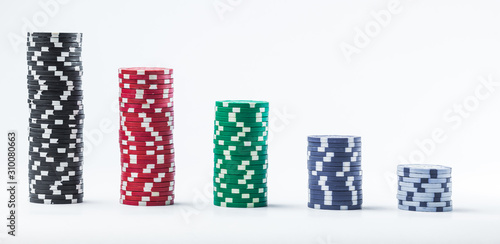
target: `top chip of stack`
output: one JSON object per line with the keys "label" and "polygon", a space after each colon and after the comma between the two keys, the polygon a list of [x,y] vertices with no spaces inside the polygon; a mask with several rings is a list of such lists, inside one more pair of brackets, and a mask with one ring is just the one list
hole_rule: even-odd
{"label": "top chip of stack", "polygon": [[451,188],[452,188],[451,175],[452,168],[447,166],[424,164],[403,164],[397,166],[398,182],[398,192],[397,196],[398,202],[398,208],[402,210],[425,212],[445,212],[452,211],[452,202],[451,197],[452,193]]}
{"label": "top chip of stack", "polygon": [[361,137],[353,136],[323,135],[313,135],[308,137],[308,159],[307,164],[309,175],[309,198],[308,207],[316,209],[335,210],[350,210],[361,209],[363,200],[362,195],[361,145]]}
{"label": "top chip of stack", "polygon": [[83,68],[81,59],[82,43],[82,33],[51,33],[33,32],[27,34],[27,54],[28,74],[27,78],[28,102],[30,108],[29,129],[29,177],[30,203],[63,204],[79,203],[83,201],[83,118],[84,120],[82,81]]}
{"label": "top chip of stack", "polygon": [[267,147],[269,112],[269,103],[264,101],[232,100],[226,100],[224,101],[217,101],[215,105],[214,144],[214,205],[224,207],[246,208],[263,207],[267,206],[267,170],[268,166],[267,157]]}
{"label": "top chip of stack", "polygon": [[146,206],[155,206],[172,205],[174,201],[174,179],[175,171],[173,137],[173,88],[172,69],[164,68],[135,67],[119,69],[120,105],[120,129],[119,134],[122,170],[121,175],[121,193],[120,202],[127,205]]}

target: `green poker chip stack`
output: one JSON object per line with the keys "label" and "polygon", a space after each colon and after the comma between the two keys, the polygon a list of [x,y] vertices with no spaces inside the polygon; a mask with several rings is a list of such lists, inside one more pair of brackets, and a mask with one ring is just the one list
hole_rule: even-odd
{"label": "green poker chip stack", "polygon": [[214,205],[224,207],[246,208],[263,207],[267,207],[267,170],[268,166],[267,139],[268,139],[269,103],[264,101],[236,100],[216,101],[215,112],[214,137]]}

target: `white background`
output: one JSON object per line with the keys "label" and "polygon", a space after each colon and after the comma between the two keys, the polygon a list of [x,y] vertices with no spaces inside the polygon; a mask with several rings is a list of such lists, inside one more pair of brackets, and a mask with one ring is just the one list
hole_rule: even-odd
{"label": "white background", "polygon": [[[498,177],[499,167],[500,41],[498,1],[401,1],[389,20],[380,25],[372,14],[388,10],[389,1],[263,1],[214,0],[200,1],[71,1],[58,3],[53,0],[34,1],[2,1],[0,9],[1,32],[0,49],[2,119],[0,125],[3,136],[9,128],[19,130],[19,172],[18,237],[10,238],[2,230],[0,242],[17,243],[319,243],[499,243],[500,203]],[[85,203],[65,206],[29,204],[27,194],[27,107],[25,36],[26,30],[84,32],[85,99],[87,155],[85,159]],[[167,207],[133,207],[119,204],[119,153],[117,136],[119,117],[116,111],[118,91],[117,68],[128,66],[165,66],[175,69],[175,90],[176,205]],[[213,109],[214,101],[222,99],[257,99],[270,101],[272,118],[269,157],[269,207],[258,209],[229,209],[216,207],[211,204]],[[322,211],[307,209],[306,136],[311,134],[355,134],[363,137],[364,207],[362,211]],[[450,213],[418,213],[397,210],[395,171],[397,163],[415,161],[453,166],[453,197],[455,210]],[[422,150],[417,143],[428,140],[439,130],[445,137]],[[364,43],[354,44],[360,31],[366,34],[367,26],[372,32]],[[347,45],[357,48],[350,61],[340,48]],[[6,215],[7,191],[1,191],[1,216]],[[460,115],[452,109],[465,103],[468,109]],[[488,90],[483,87],[481,79],[497,83]],[[53,5],[48,13],[42,5],[48,2]],[[6,180],[3,172],[0,178],[4,188]],[[477,97],[476,89],[488,96]],[[227,9],[217,11],[214,4]]]}

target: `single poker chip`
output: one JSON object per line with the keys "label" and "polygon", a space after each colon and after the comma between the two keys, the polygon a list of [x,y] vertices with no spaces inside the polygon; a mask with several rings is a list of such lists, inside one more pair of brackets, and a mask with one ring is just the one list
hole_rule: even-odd
{"label": "single poker chip", "polygon": [[268,155],[267,150],[261,151],[238,151],[220,150],[215,149],[213,150],[214,154],[222,155],[237,156],[259,156]]}
{"label": "single poker chip", "polygon": [[49,162],[51,161],[46,158],[43,158],[43,160],[37,160],[29,159],[28,161],[30,166],[37,166],[56,167],[79,167],[83,165],[83,161],[79,162],[62,162],[64,161],[56,162]]}
{"label": "single poker chip", "polygon": [[219,111],[215,112],[215,117],[218,118],[218,117],[225,118],[252,118],[250,119],[257,118],[264,118],[269,116],[270,115],[266,112],[262,113],[261,112],[255,113],[240,113],[222,112],[217,112]]}
{"label": "single poker chip", "polygon": [[[170,139],[173,137],[172,130],[166,128],[171,128],[169,127],[158,127],[158,130],[150,131],[146,131],[146,128],[143,129],[139,129],[140,127],[120,127],[122,130],[119,131],[119,138],[127,140],[130,137],[163,137],[166,139]],[[137,130],[124,130],[122,129],[124,128],[133,128]]]}
{"label": "single poker chip", "polygon": [[137,150],[121,149],[120,152],[125,155],[155,155],[153,156],[160,155],[167,155],[172,154],[176,151],[173,148],[172,149],[158,150]]}
{"label": "single poker chip", "polygon": [[267,173],[267,169],[261,170],[234,170],[220,169],[215,167],[214,170],[214,174],[216,175],[220,174],[231,175],[266,175]]}
{"label": "single poker chip", "polygon": [[133,191],[128,191],[120,190],[120,194],[123,196],[142,197],[152,197],[169,196],[173,196],[175,192],[171,191],[167,191],[151,192]]}
{"label": "single poker chip", "polygon": [[452,188],[451,187],[447,188],[415,188],[398,186],[398,190],[401,191],[411,192],[428,193],[440,193],[451,192]]}
{"label": "single poker chip", "polygon": [[51,52],[47,52],[31,51],[27,51],[27,56],[28,58],[33,57],[55,57],[79,57],[81,56],[81,52],[55,52],[57,51]]}
{"label": "single poker chip", "polygon": [[119,90],[121,94],[125,94],[144,95],[156,95],[169,94],[173,94],[168,96],[170,97],[173,96],[174,88],[160,89],[134,89],[120,88]]}
{"label": "single poker chip", "polygon": [[361,166],[361,162],[333,162],[313,161],[307,161],[307,166],[310,170],[323,171],[323,167],[327,167],[325,168],[327,169],[331,167],[359,167]]}
{"label": "single poker chip", "polygon": [[267,131],[257,132],[243,132],[225,131],[214,131],[214,135],[217,136],[227,136],[234,137],[232,136],[241,137],[255,137],[268,136],[268,132]]}
{"label": "single poker chip", "polygon": [[60,86],[42,85],[28,85],[27,87],[29,91],[38,91],[36,92],[43,91],[81,91],[83,90],[81,86]]}
{"label": "single poker chip", "polygon": [[263,202],[253,203],[234,203],[222,202],[214,200],[214,205],[217,206],[221,207],[240,208],[252,208],[263,207],[267,207],[267,201]]}
{"label": "single poker chip", "polygon": [[361,137],[354,136],[334,135],[312,135],[307,137],[308,141],[308,142],[312,142],[329,143],[356,143],[361,142]]}
{"label": "single poker chip", "polygon": [[262,202],[261,198],[262,199],[267,198],[267,191],[260,193],[237,193],[223,192],[215,191],[214,189],[214,199],[224,202],[230,202],[225,199],[235,199],[237,200],[232,202],[238,202],[238,200],[243,199],[249,199],[247,200],[256,199],[253,201]]}
{"label": "single poker chip", "polygon": [[76,33],[52,32],[29,32],[28,31],[27,36],[40,37],[47,37],[45,38],[54,37],[81,37],[84,35],[81,33]]}
{"label": "single poker chip", "polygon": [[222,188],[215,186],[214,187],[214,192],[219,193],[241,194],[260,194],[267,193],[267,187],[253,189],[249,189],[231,188]]}
{"label": "single poker chip", "polygon": [[33,94],[28,96],[29,99],[45,100],[60,101],[79,100],[83,100],[83,96],[62,95],[33,95]]}
{"label": "single poker chip", "polygon": [[164,168],[170,168],[175,166],[175,163],[173,157],[172,159],[158,160],[145,160],[141,159],[135,160],[136,161],[130,159],[124,158],[123,154],[122,157],[121,161],[122,167],[129,168],[157,168],[155,169]]}
{"label": "single poker chip", "polygon": [[67,200],[83,198],[83,193],[81,194],[73,194],[55,195],[39,194],[35,194],[31,193],[29,195],[30,198],[39,199],[43,199],[62,200]]}
{"label": "single poker chip", "polygon": [[73,181],[82,180],[83,178],[83,176],[82,175],[70,176],[52,176],[34,175],[29,175],[29,179],[31,180],[48,181]]}
{"label": "single poker chip", "polygon": [[162,206],[173,205],[174,203],[174,201],[173,200],[169,201],[160,201],[156,202],[152,201],[148,202],[140,201],[136,201],[126,200],[120,199],[120,203],[125,205],[142,206]]}
{"label": "single poker chip", "polygon": [[449,197],[416,197],[400,195],[398,193],[397,198],[399,200],[417,202],[440,202],[451,201],[451,196]]}
{"label": "single poker chip", "polygon": [[83,202],[83,198],[78,199],[66,200],[59,200],[45,199],[41,199],[31,198],[28,200],[32,203],[47,204],[70,204],[81,203]]}
{"label": "single poker chip", "polygon": [[41,171],[60,172],[66,172],[77,171],[81,171],[83,170],[83,166],[82,165],[75,167],[65,167],[55,166],[45,165],[41,166],[29,164],[29,170],[32,171]]}
{"label": "single poker chip", "polygon": [[335,154],[338,153],[344,153],[361,152],[361,147],[320,147],[308,146],[307,148],[308,152],[315,152],[322,153],[331,152]]}
{"label": "single poker chip", "polygon": [[263,113],[267,113],[269,112],[269,108],[267,107],[253,108],[249,108],[231,107],[223,107],[215,106],[215,110],[216,112],[231,113],[241,113],[248,114]]}
{"label": "single poker chip", "polygon": [[49,138],[49,139],[34,137],[29,137],[28,140],[29,142],[42,143],[59,144],[64,145],[73,143],[78,144],[83,143],[83,138],[68,139],[58,138]]}
{"label": "single poker chip", "polygon": [[404,191],[398,190],[397,194],[403,196],[418,197],[435,198],[450,197],[452,196],[452,192],[435,193],[431,193],[427,192],[427,193],[418,192],[414,192]]}
{"label": "single poker chip", "polygon": [[35,110],[52,110],[56,111],[69,110],[83,110],[83,105],[73,105],[75,106],[68,105],[62,106],[64,105],[58,105],[54,106],[50,105],[41,105],[29,104],[29,108]]}
{"label": "single poker chip", "polygon": [[148,146],[143,146],[125,145],[120,145],[120,149],[124,149],[134,151],[152,151],[156,150],[157,151],[161,151],[170,149],[174,149],[174,145],[172,144],[166,144],[166,145]]}
{"label": "single poker chip", "polygon": [[173,121],[152,122],[127,122],[121,121],[120,124],[121,126],[132,127],[142,127],[146,128],[151,127],[151,128],[160,127],[168,127],[173,126]]}
{"label": "single poker chip", "polygon": [[48,134],[79,134],[83,133],[83,129],[78,128],[58,129],[54,129],[36,128],[29,128],[29,130],[30,132]]}
{"label": "single poker chip", "polygon": [[233,141],[217,140],[213,140],[215,146],[234,146],[239,147],[244,146],[242,147],[261,146],[267,146],[269,142],[265,141]]}
{"label": "single poker chip", "polygon": [[[343,196],[329,195],[313,194],[309,194],[309,199],[310,201],[314,201],[323,202],[324,205],[333,205],[331,204],[326,204],[331,202],[332,204],[333,202],[340,203],[338,202],[345,203],[350,203],[356,205],[357,205],[358,201],[362,201],[363,197],[362,195],[350,196]],[[350,204],[345,204],[348,205]]]}
{"label": "single poker chip", "polygon": [[160,80],[173,78],[171,74],[155,74],[143,75],[125,74],[120,74],[119,72],[118,77],[122,79],[142,80]]}
{"label": "single poker chip", "polygon": [[39,129],[50,129],[54,131],[57,130],[77,129],[83,129],[83,123],[79,124],[69,124],[71,123],[60,125],[48,124],[44,124],[38,123],[40,124],[34,123],[29,123],[30,128]]}
{"label": "single poker chip", "polygon": [[152,99],[139,99],[125,98],[121,98],[120,96],[119,101],[121,103],[126,103],[145,104],[163,104],[172,103],[174,99],[170,98]]}
{"label": "single poker chip", "polygon": [[309,198],[309,203],[325,205],[326,206],[331,206],[329,205],[337,206],[341,205],[342,206],[360,205],[363,203],[363,199],[351,201],[345,200],[347,201],[335,201],[331,200],[313,199]]}
{"label": "single poker chip", "polygon": [[[83,68],[83,62],[79,61],[70,61],[66,62],[52,61],[27,61],[27,65],[30,66],[34,66],[47,67],[52,66],[61,67],[65,67],[82,66]],[[64,50],[66,48],[64,48],[60,50]],[[42,48],[42,49],[46,50],[43,48]]]}
{"label": "single poker chip", "polygon": [[253,171],[257,172],[262,171],[266,171],[268,168],[268,164],[254,165],[245,165],[225,164],[215,164],[214,167],[214,172],[219,173],[230,172],[234,171],[235,173],[238,172],[242,172]]}
{"label": "single poker chip", "polygon": [[68,176],[78,176],[83,175],[83,171],[79,170],[72,171],[68,170],[62,171],[57,171],[39,170],[29,170],[28,173],[28,175],[33,176],[55,176],[59,177]]}
{"label": "single poker chip", "polygon": [[361,180],[355,181],[330,181],[332,180],[327,181],[323,181],[315,179],[310,179],[308,180],[310,189],[313,189],[310,187],[315,186],[325,186],[336,187],[355,186],[360,186],[362,185],[362,181]]}
{"label": "single poker chip", "polygon": [[83,146],[83,144],[79,145],[75,144],[62,145],[64,144],[58,145],[49,145],[43,144],[40,146],[36,143],[32,142],[34,143],[30,143],[29,151],[36,152],[58,153],[80,153],[84,151]]}
{"label": "single poker chip", "polygon": [[82,80],[82,76],[60,76],[42,75],[26,75],[27,81],[41,81],[41,80],[49,82],[66,81],[77,81]]}
{"label": "single poker chip", "polygon": [[82,179],[76,180],[43,180],[29,179],[29,184],[34,185],[38,185],[38,186],[42,185],[55,186],[66,186],[81,185],[83,184],[83,180]]}
{"label": "single poker chip", "polygon": [[141,183],[151,183],[149,182],[161,183],[174,181],[174,176],[165,177],[159,178],[143,178],[127,177],[122,175],[121,180],[123,181]]}
{"label": "single poker chip", "polygon": [[398,208],[401,210],[413,211],[422,212],[449,212],[453,210],[453,208],[452,206],[448,207],[418,207],[410,206],[398,205]]}
{"label": "single poker chip", "polygon": [[70,96],[81,96],[83,95],[83,91],[54,91],[50,90],[52,91],[29,91],[28,90],[29,94],[36,95],[40,95],[57,96],[65,96],[63,95]]}
{"label": "single poker chip", "polygon": [[123,173],[124,172],[142,172],[146,173],[155,172],[175,172],[175,163],[153,163],[149,164],[135,163],[121,163]]}
{"label": "single poker chip", "polygon": [[241,184],[239,185],[246,184],[263,184],[267,183],[267,178],[259,179],[236,179],[234,178],[224,179],[216,177],[214,177],[214,183],[218,183],[235,184]]}
{"label": "single poker chip", "polygon": [[147,109],[164,108],[173,108],[173,103],[163,103],[147,104],[143,104],[125,103],[121,103],[119,104],[121,108],[130,109],[128,108],[141,109]]}
{"label": "single poker chip", "polygon": [[140,178],[172,178],[175,176],[175,172],[171,172],[153,173],[140,173],[126,172],[122,172],[121,176],[123,177]]}
{"label": "single poker chip", "polygon": [[416,183],[427,184],[438,184],[447,183],[451,182],[451,177],[445,178],[414,178],[399,176],[398,178],[400,182]]}
{"label": "single poker chip", "polygon": [[82,58],[79,56],[73,56],[69,57],[61,56],[31,56],[27,57],[28,62],[29,61],[48,61],[67,62],[82,62]]}
{"label": "single poker chip", "polygon": [[451,174],[452,169],[453,168],[440,165],[420,164],[401,164],[403,165],[398,165],[397,168],[398,171],[402,171],[406,173],[431,174],[431,175],[444,174]]}
{"label": "single poker chip", "polygon": [[361,170],[361,166],[348,166],[342,167],[340,166],[336,167],[310,166],[308,163],[308,170],[310,171],[329,172],[354,172],[359,171]]}
{"label": "single poker chip", "polygon": [[[30,194],[41,195],[39,194],[46,195],[74,195],[83,194],[83,189],[67,190],[43,190],[35,189],[31,189],[29,190]],[[35,196],[34,198],[36,198]]]}
{"label": "single poker chip", "polygon": [[174,80],[173,78],[169,78],[167,79],[150,80],[146,79],[119,79],[119,84],[125,84],[144,85],[149,85],[153,84],[162,85],[173,84]]}
{"label": "single poker chip", "polygon": [[129,117],[121,116],[120,118],[120,122],[124,122],[143,123],[164,123],[168,122],[173,121],[173,117],[161,117],[149,118],[133,117]]}
{"label": "single poker chip", "polygon": [[353,157],[322,157],[308,156],[308,160],[313,161],[333,162],[355,162],[363,160],[361,156]]}
{"label": "single poker chip", "polygon": [[261,132],[267,131],[270,129],[267,127],[239,127],[221,126],[216,126],[218,125],[214,126],[214,131],[229,132],[242,132],[246,133]]}
{"label": "single poker chip", "polygon": [[361,204],[357,205],[347,205],[349,206],[341,205],[326,205],[315,203],[308,202],[308,207],[313,209],[330,210],[358,210],[362,209],[362,205]]}
{"label": "single poker chip", "polygon": [[309,171],[309,175],[314,176],[320,176],[335,177],[339,177],[358,176],[362,176],[362,171],[352,171],[346,172],[338,171],[340,172],[324,171]]}
{"label": "single poker chip", "polygon": [[174,112],[172,111],[174,111],[173,107],[148,108],[133,108],[119,107],[120,115],[123,117],[132,117],[130,118],[136,117],[155,118],[160,117],[158,118],[172,117],[173,119]]}
{"label": "single poker chip", "polygon": [[[51,191],[68,191],[83,190],[83,184],[69,185],[50,185],[34,184],[30,184],[29,186],[30,190],[34,190]],[[44,193],[39,193],[42,194]]]}
{"label": "single poker chip", "polygon": [[308,151],[308,156],[321,157],[362,157],[361,152],[321,152],[314,152]]}
{"label": "single poker chip", "polygon": [[131,196],[121,195],[120,199],[122,200],[131,201],[150,202],[173,201],[174,199],[174,195],[160,196]]}
{"label": "single poker chip", "polygon": [[263,122],[268,122],[269,120],[269,118],[268,117],[264,117],[246,118],[247,117],[243,118],[228,117],[224,117],[216,116],[215,120],[217,121],[226,122],[248,122],[252,123]]}
{"label": "single poker chip", "polygon": [[139,84],[123,83],[119,83],[119,87],[121,88],[128,89],[150,90],[156,90],[171,89],[175,86],[172,84]]}
{"label": "single poker chip", "polygon": [[173,69],[168,68],[154,67],[131,67],[127,68],[120,68],[118,71],[119,74],[140,75],[170,75],[173,73]]}
{"label": "single poker chip", "polygon": [[[53,72],[58,71],[66,72],[71,71],[73,72],[78,71],[83,71],[83,66],[28,66],[28,70],[31,71],[46,71],[44,72],[51,71]],[[27,84],[31,84],[33,83],[29,83]]]}
{"label": "single poker chip", "polygon": [[360,183],[359,185],[343,186],[334,186],[316,185],[309,185],[309,189],[312,190],[331,191],[358,191],[362,189],[362,185]]}
{"label": "single poker chip", "polygon": [[120,116],[124,117],[137,118],[164,118],[173,117],[174,115],[175,114],[171,111],[164,111],[164,109],[151,109],[150,108],[151,112],[139,112],[140,110],[135,111],[137,112],[125,112],[121,111],[120,114]]}
{"label": "single poker chip", "polygon": [[173,140],[173,135],[154,136],[128,136],[120,135],[119,138],[121,140],[125,140],[131,142],[152,142],[150,141],[161,142],[166,141]]}
{"label": "single poker chip", "polygon": [[28,47],[27,50],[29,52],[81,52],[84,50],[80,47],[64,47],[60,48],[56,47]]}
{"label": "single poker chip", "polygon": [[267,173],[263,174],[228,174],[218,173],[214,173],[214,177],[222,180],[226,179],[227,180],[257,180],[262,181],[265,179],[267,179]]}
{"label": "single poker chip", "polygon": [[223,158],[220,158],[216,155],[215,154],[214,160],[214,164],[226,165],[227,166],[258,166],[267,165],[268,163],[267,158],[258,160],[245,159],[233,160],[227,160]]}
{"label": "single poker chip", "polygon": [[160,146],[171,145],[173,142],[173,140],[161,141],[142,141],[136,142],[134,141],[120,140],[120,145],[129,146],[136,146],[145,147]]}
{"label": "single poker chip", "polygon": [[29,155],[29,160],[34,160],[38,161],[60,163],[60,162],[73,163],[83,162],[83,157],[41,157],[37,156]]}
{"label": "single poker chip", "polygon": [[213,186],[218,188],[225,189],[238,189],[245,190],[254,189],[267,188],[267,183],[249,183],[245,184],[231,183],[221,183],[213,182]]}
{"label": "single poker chip", "polygon": [[267,197],[260,197],[244,198],[248,195],[247,194],[243,194],[242,197],[218,197],[215,192],[214,195],[214,201],[228,203],[252,203],[267,202]]}
{"label": "single poker chip", "polygon": [[319,190],[309,189],[309,191],[308,191],[310,195],[321,195],[325,196],[344,197],[349,197],[361,195],[363,194],[362,190],[346,191],[341,191],[323,190]]}
{"label": "single poker chip", "polygon": [[251,137],[247,137],[229,136],[224,136],[214,135],[213,139],[215,140],[234,141],[238,142],[243,141],[260,141],[267,142],[268,137],[267,136]]}
{"label": "single poker chip", "polygon": [[235,127],[247,127],[251,128],[256,127],[268,127],[268,122],[254,122],[256,123],[248,122],[224,122],[215,120],[214,123],[215,126],[230,127],[234,128]]}
{"label": "single poker chip", "polygon": [[48,152],[38,152],[28,151],[28,154],[33,157],[48,158],[70,158],[72,159],[83,158],[83,152],[67,153]]}
{"label": "single poker chip", "polygon": [[452,187],[452,183],[433,183],[435,184],[427,183],[414,183],[402,182],[398,182],[398,185],[403,187],[418,188],[450,188]]}
{"label": "single poker chip", "polygon": [[333,182],[339,182],[337,181],[343,182],[356,181],[360,181],[362,180],[362,176],[338,176],[340,177],[334,176],[316,176],[309,174],[309,180],[312,181],[323,181],[328,183]]}
{"label": "single poker chip", "polygon": [[256,161],[267,160],[269,156],[265,155],[242,156],[236,155],[222,155],[214,154],[214,159],[222,159],[232,161],[246,160],[251,161]]}
{"label": "single poker chip", "polygon": [[58,36],[57,37],[51,36],[36,36],[30,35],[27,37],[27,41],[32,42],[52,42],[56,43],[63,42],[81,42],[82,40],[82,36],[64,36],[66,37]]}
{"label": "single poker chip", "polygon": [[170,191],[174,191],[174,187],[173,186],[169,187],[143,187],[125,186],[120,186],[120,189],[123,191],[130,191],[149,192],[153,192]]}
{"label": "single poker chip", "polygon": [[81,43],[73,42],[62,42],[58,43],[44,42],[27,42],[27,47],[45,47],[49,48],[60,47],[72,47],[81,48],[82,46],[82,44]]}
{"label": "single poker chip", "polygon": [[438,179],[447,178],[451,178],[451,174],[427,174],[409,173],[401,171],[397,171],[397,175],[400,176],[404,177],[417,178],[423,178]]}
{"label": "single poker chip", "polygon": [[63,101],[59,100],[47,100],[33,99],[29,99],[26,101],[30,104],[41,105],[48,106],[46,105],[53,106],[67,106],[65,105],[76,106],[81,105],[84,103],[80,100]]}
{"label": "single poker chip", "polygon": [[65,128],[64,126],[68,127],[72,127],[79,126],[84,124],[84,120],[82,119],[68,119],[70,118],[64,119],[58,119],[38,118],[29,118],[28,122],[30,123],[30,127],[32,125],[41,128],[49,128],[47,129],[54,128]]}
{"label": "single poker chip", "polygon": [[269,106],[269,102],[264,101],[244,100],[222,100],[220,101],[216,101],[215,106],[218,107],[227,107],[234,108],[232,107],[241,108],[263,108],[261,107],[268,108]]}
{"label": "single poker chip", "polygon": [[452,201],[433,202],[418,202],[410,201],[398,200],[399,205],[409,206],[420,207],[451,207],[452,205]]}
{"label": "single poker chip", "polygon": [[175,166],[171,166],[170,168],[158,168],[154,169],[148,168],[130,168],[122,167],[122,172],[127,173],[139,173],[146,174],[171,173],[175,172]]}
{"label": "single poker chip", "polygon": [[29,132],[29,136],[31,137],[47,139],[56,139],[54,138],[67,140],[70,139],[77,139],[82,138],[83,140],[83,134],[47,134],[41,133]]}
{"label": "single poker chip", "polygon": [[152,182],[154,181],[148,182],[131,182],[122,180],[121,182],[121,186],[133,187],[150,188],[156,187],[163,188],[174,186],[174,181],[160,182]]}

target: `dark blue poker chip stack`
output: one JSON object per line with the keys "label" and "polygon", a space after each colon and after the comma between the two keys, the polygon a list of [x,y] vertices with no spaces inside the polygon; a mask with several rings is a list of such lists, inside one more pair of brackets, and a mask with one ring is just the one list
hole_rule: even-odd
{"label": "dark blue poker chip stack", "polygon": [[397,195],[398,203],[398,208],[402,210],[422,212],[449,212],[453,209],[451,197],[452,196],[451,167],[439,165],[421,164],[403,164],[397,166],[398,182],[398,191]]}
{"label": "dark blue poker chip stack", "polygon": [[82,62],[81,58],[82,46],[82,33],[48,33],[34,32],[27,35],[27,55],[28,73],[27,77],[28,97],[28,102],[30,110],[29,127],[29,195],[31,203],[52,204],[64,204],[79,203],[83,201],[83,127],[84,113],[82,100],[83,96],[82,85]]}
{"label": "dark blue poker chip stack", "polygon": [[309,198],[308,207],[313,209],[336,210],[354,210],[362,208],[362,181],[361,158],[361,137],[352,136],[330,135],[313,135],[308,137],[308,163],[307,161],[309,176]]}

